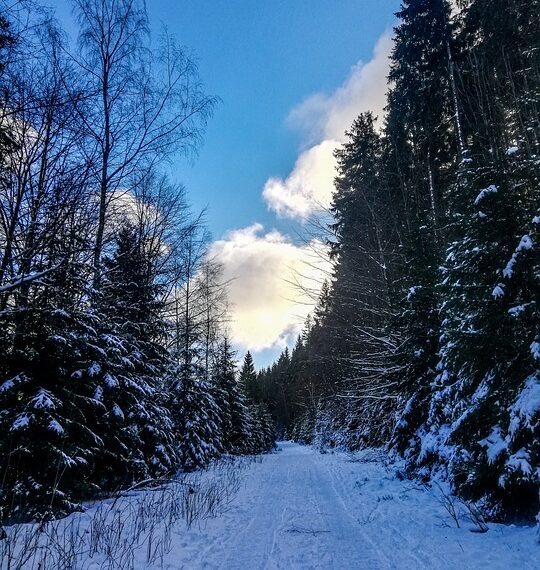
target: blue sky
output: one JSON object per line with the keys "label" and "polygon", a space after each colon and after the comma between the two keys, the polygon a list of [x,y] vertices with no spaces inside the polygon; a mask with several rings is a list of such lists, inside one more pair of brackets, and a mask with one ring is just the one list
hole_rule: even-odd
{"label": "blue sky", "polygon": [[301,141],[297,132],[287,127],[285,120],[292,107],[314,92],[331,91],[347,76],[352,65],[361,59],[369,59],[374,45],[381,33],[392,24],[397,2],[392,0],[233,0],[153,0],[148,4],[152,21],[163,21],[198,57],[201,75],[208,92],[222,98],[209,127],[199,158],[192,168],[182,165],[177,174],[186,184],[196,206],[209,205],[208,219],[211,231],[217,238],[226,230],[256,222],[282,227],[269,212],[260,197],[266,178],[286,175],[293,165]]}
{"label": "blue sky", "polygon": [[[298,189],[323,184],[325,189],[311,192],[319,199],[328,194],[332,176],[331,152],[356,114],[374,106],[382,107],[384,63],[389,41],[381,46],[380,37],[392,27],[399,0],[146,0],[152,26],[157,32],[161,23],[195,54],[207,93],[221,98],[211,121],[198,157],[192,165],[182,159],[175,161],[172,174],[176,180],[185,184],[195,210],[208,206],[207,223],[216,242],[213,252],[225,260],[226,274],[237,282],[232,297],[236,307],[253,294],[253,289],[261,289],[264,299],[259,308],[252,297],[251,305],[233,310],[233,316],[240,324],[233,326],[233,337],[239,350],[252,349],[259,365],[267,364],[284,345],[292,342],[306,311],[300,310],[293,325],[294,306],[285,308],[284,298],[291,294],[280,285],[287,277],[287,268],[306,255],[306,249],[300,246],[297,234],[302,231],[302,217],[298,209]],[[70,30],[68,0],[48,0],[57,10],[58,19]],[[261,263],[270,271],[264,283],[258,283],[251,273],[261,268]],[[288,317],[277,322],[271,318],[281,310],[288,311]],[[266,201],[261,193],[270,179],[275,181],[265,193]],[[380,54],[372,55],[378,41]]]}
{"label": "blue sky", "polygon": [[210,206],[208,218],[211,230],[216,237],[232,227],[239,227],[255,221],[277,225],[260,198],[260,192],[267,178],[275,175],[284,176],[292,167],[300,141],[296,133],[285,125],[285,119],[290,109],[311,93],[317,91],[330,91],[342,82],[352,65],[360,59],[369,59],[374,44],[383,30],[391,25],[396,2],[388,0],[257,0],[197,1],[153,0],[149,5],[153,20],[165,19],[167,26],[195,51],[198,57],[201,75],[209,93],[216,94],[222,100],[209,126],[204,146],[194,166],[179,173],[190,191],[194,204]]}

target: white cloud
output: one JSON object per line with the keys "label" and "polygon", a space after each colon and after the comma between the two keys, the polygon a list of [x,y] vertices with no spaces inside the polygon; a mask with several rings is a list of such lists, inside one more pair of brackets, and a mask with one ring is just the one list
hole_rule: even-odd
{"label": "white cloud", "polygon": [[[232,306],[231,336],[238,348],[257,352],[289,346],[301,329],[306,316],[312,310],[322,282],[330,270],[330,263],[323,244],[315,240],[308,244],[298,245],[276,230],[266,232],[261,224],[254,224],[245,228],[232,231],[211,245],[209,256],[220,261],[224,269],[224,278],[231,281],[229,295]],[[345,139],[345,133],[359,113],[369,110],[382,117],[385,99],[388,58],[392,44],[390,34],[384,34],[375,47],[372,60],[365,64],[361,62],[353,67],[349,76],[332,94],[314,94],[291,111],[288,122],[303,133],[304,149],[298,157],[291,173],[285,178],[269,178],[264,187],[263,196],[269,208],[281,217],[303,220],[330,204],[336,172],[333,152]],[[310,289],[310,295],[303,295],[295,283],[300,279],[302,285]]]}
{"label": "white cloud", "polygon": [[318,139],[335,139],[343,142],[345,133],[359,113],[370,110],[377,116],[382,116],[385,103],[385,96],[387,88],[388,58],[393,45],[392,36],[387,32],[380,37],[374,49],[372,59],[367,63],[360,61],[353,67],[349,76],[344,83],[340,86],[330,95],[318,93],[311,96],[292,110],[289,115],[288,122],[293,126]]}
{"label": "white cloud", "polygon": [[334,149],[345,140],[345,132],[360,113],[370,110],[380,118],[383,114],[387,84],[388,60],[392,45],[392,39],[390,33],[384,33],[376,44],[372,59],[367,63],[360,62],[354,66],[345,82],[330,95],[318,93],[311,96],[291,111],[288,122],[303,132],[306,142],[312,146],[300,154],[291,173],[285,179],[270,178],[265,185],[263,195],[268,207],[280,216],[305,220],[313,213],[329,205],[331,199],[335,169]]}
{"label": "white cloud", "polygon": [[263,192],[264,199],[280,217],[285,217],[305,219],[316,209],[323,209],[329,207],[335,175],[335,160],[333,153],[339,143],[334,140],[324,140],[324,141],[308,149],[299,156],[291,174],[285,179],[271,178],[266,182]]}
{"label": "white cloud", "polygon": [[[312,310],[312,299],[301,293],[294,283],[299,279],[304,286],[316,288],[323,271],[329,268],[324,256],[314,252],[314,248],[320,251],[322,244],[315,242],[300,246],[293,243],[285,236],[277,231],[264,232],[262,224],[254,224],[245,228],[229,232],[224,238],[213,243],[209,255],[218,259],[223,266],[225,279],[230,280],[229,297],[232,305],[233,321],[231,325],[231,336],[236,345],[242,348],[257,351],[271,347],[284,346],[298,334],[307,315]],[[309,266],[317,256],[317,268]]]}

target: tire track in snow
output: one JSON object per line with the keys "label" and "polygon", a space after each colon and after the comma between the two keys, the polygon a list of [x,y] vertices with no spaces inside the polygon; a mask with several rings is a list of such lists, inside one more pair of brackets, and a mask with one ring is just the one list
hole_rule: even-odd
{"label": "tire track in snow", "polygon": [[[395,542],[395,536],[398,535],[405,542],[410,543],[399,531],[398,527],[394,525],[388,520],[385,528],[378,527],[378,539],[377,543],[373,540],[363,528],[361,528],[362,538],[370,544],[375,549],[384,568],[394,568],[395,566],[391,559],[383,550],[379,545],[384,544],[387,550],[391,542]],[[343,477],[339,472],[326,465],[326,469],[332,482],[332,486],[342,505],[348,516],[355,521],[360,527],[364,526],[357,517],[351,511],[345,499],[347,492]],[[426,559],[409,551],[403,550],[403,543],[399,544],[395,544],[390,548],[395,552],[400,552],[401,557],[406,556],[411,559],[410,568],[415,570],[426,569],[430,569],[429,560],[426,564]],[[390,528],[393,532],[384,532]],[[386,536],[382,539],[381,534]],[[443,570],[440,566],[438,570]],[[354,492],[351,488],[350,493]]]}
{"label": "tire track in snow", "polygon": [[510,568],[535,569],[536,549],[529,548],[527,541],[533,540],[533,530],[492,525],[488,535],[472,534],[465,528],[452,528],[445,524],[445,514],[434,494],[397,479],[379,462],[359,459],[352,461],[342,453],[321,455],[313,449],[290,443],[282,443],[280,452],[266,456],[243,472],[243,485],[226,512],[196,529],[178,536],[175,562],[172,557],[165,567],[171,570],[261,570],[382,570],[455,569],[483,568],[506,570]]}
{"label": "tire track in snow", "polygon": [[346,510],[345,504],[324,464],[312,450],[295,444],[283,443],[280,452],[266,457],[248,475],[245,487],[230,511],[223,517],[221,533],[192,562],[191,568],[200,568],[228,570],[280,570],[303,569],[340,570],[355,569],[376,570],[390,567],[362,532],[357,520]]}

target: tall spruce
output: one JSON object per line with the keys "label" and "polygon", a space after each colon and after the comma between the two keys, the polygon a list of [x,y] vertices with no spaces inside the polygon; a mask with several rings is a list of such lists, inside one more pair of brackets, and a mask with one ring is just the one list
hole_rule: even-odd
{"label": "tall spruce", "polygon": [[399,341],[393,359],[398,370],[395,375],[400,411],[394,443],[402,452],[426,417],[430,387],[438,359],[439,320],[437,285],[445,235],[447,212],[446,200],[458,143],[452,120],[454,112],[450,55],[455,50],[449,3],[445,0],[406,0],[397,14],[399,23],[395,30],[395,45],[391,56],[390,83],[385,131],[386,143],[385,156],[391,195],[400,205],[399,245],[401,253],[400,268],[394,275],[393,290],[396,318],[392,328]]}
{"label": "tall spruce", "polygon": [[243,392],[248,400],[252,402],[257,402],[259,399],[259,391],[257,381],[257,375],[254,364],[253,358],[250,351],[247,351],[243,361],[239,376],[239,383]]}
{"label": "tall spruce", "polygon": [[[0,469],[2,475],[2,488],[0,494],[0,518],[13,520],[40,519],[68,513],[80,507],[80,501],[93,490],[91,467],[102,447],[103,441],[93,429],[92,419],[100,410],[100,404],[95,398],[95,384],[84,381],[74,370],[93,353],[97,339],[96,330],[99,322],[87,307],[84,277],[89,277],[73,255],[67,260],[66,255],[80,246],[78,240],[72,241],[63,231],[57,236],[56,252],[50,251],[45,263],[53,263],[59,256],[64,260],[63,267],[37,286],[32,284],[24,292],[24,308],[14,323],[7,320],[2,336],[2,356],[0,390]],[[33,266],[37,272],[41,266]]]}
{"label": "tall spruce", "polygon": [[120,485],[168,473],[173,469],[176,461],[172,444],[172,421],[165,405],[164,380],[170,365],[169,355],[165,349],[165,333],[163,287],[157,282],[156,267],[158,261],[137,227],[127,223],[117,233],[115,254],[105,259],[102,287],[98,302],[102,321],[100,338],[104,357],[94,363],[95,375],[103,379],[101,398],[107,411],[100,420],[105,444],[98,471],[101,476]]}
{"label": "tall spruce", "polygon": [[[335,220],[332,226],[335,238],[331,253],[334,263],[330,310],[326,316],[325,325],[332,330],[332,350],[340,354],[344,364],[338,368],[342,380],[335,387],[343,405],[348,408],[344,428],[351,430],[351,438],[369,443],[381,444],[389,437],[389,425],[381,424],[381,430],[374,429],[373,417],[389,416],[388,407],[392,403],[391,392],[388,399],[381,387],[386,385],[392,344],[387,331],[391,316],[390,293],[392,260],[396,257],[396,211],[391,203],[383,161],[383,142],[375,127],[375,119],[370,112],[357,117],[347,135],[349,140],[336,152],[338,167],[332,210]],[[378,401],[373,400],[374,395],[381,397]]]}
{"label": "tall spruce", "polygon": [[173,370],[170,379],[170,407],[174,424],[174,437],[177,443],[181,467],[187,471],[204,468],[214,459],[218,458],[223,451],[223,443],[221,421],[221,410],[216,400],[215,393],[211,385],[205,378],[204,360],[201,351],[195,346],[186,346],[179,354],[179,361]]}
{"label": "tall spruce", "polygon": [[252,453],[259,453],[271,450],[274,446],[275,436],[275,431],[274,422],[270,414],[267,404],[264,400],[260,378],[255,369],[253,358],[249,350],[245,355],[238,379],[238,383],[240,391],[243,396],[246,409],[246,425],[248,433],[247,450]]}
{"label": "tall spruce", "polygon": [[220,413],[220,420],[223,448],[226,453],[239,454],[246,450],[249,438],[248,413],[244,396],[237,378],[235,356],[228,339],[226,337],[219,346],[213,366],[213,381],[216,392],[216,398]]}
{"label": "tall spruce", "polygon": [[539,508],[537,467],[539,463],[538,432],[540,411],[535,404],[540,394],[538,378],[538,297],[537,228],[538,202],[535,194],[539,179],[538,160],[538,62],[529,57],[537,49],[538,19],[533,15],[534,3],[497,3],[495,19],[477,16],[485,3],[473,2],[464,17],[464,38],[470,57],[463,69],[463,82],[467,89],[464,111],[466,119],[466,149],[451,196],[454,235],[449,247],[442,285],[444,322],[440,363],[427,431],[419,461],[445,465],[457,489],[473,499],[484,501],[493,517],[536,514]]}

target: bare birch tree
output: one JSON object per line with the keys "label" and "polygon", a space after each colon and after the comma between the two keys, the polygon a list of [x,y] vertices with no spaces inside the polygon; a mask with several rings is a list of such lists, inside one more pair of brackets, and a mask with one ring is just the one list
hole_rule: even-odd
{"label": "bare birch tree", "polygon": [[100,282],[100,265],[103,247],[107,211],[111,202],[147,174],[152,167],[176,153],[189,154],[195,150],[206,121],[213,109],[215,100],[204,95],[194,60],[164,31],[157,51],[152,45],[145,4],[139,0],[73,0],[73,6],[80,28],[78,53],[70,55],[80,69],[87,98],[78,108],[86,132],[87,142],[85,150],[93,169],[93,179],[99,202],[93,259],[95,286]]}

